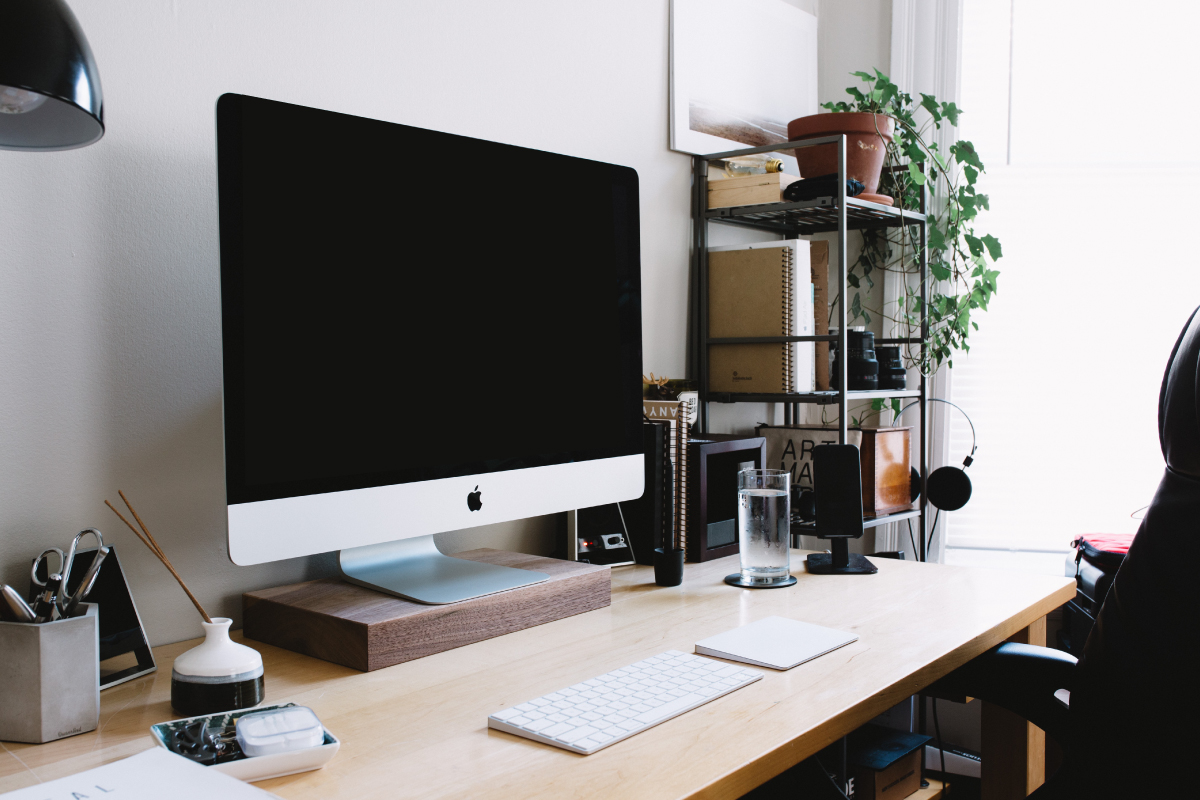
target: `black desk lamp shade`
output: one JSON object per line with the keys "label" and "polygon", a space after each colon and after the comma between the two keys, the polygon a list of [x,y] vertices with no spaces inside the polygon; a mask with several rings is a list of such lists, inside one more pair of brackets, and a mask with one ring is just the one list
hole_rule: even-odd
{"label": "black desk lamp shade", "polygon": [[104,131],[102,94],[97,67],[87,41],[73,13],[63,0],[4,0],[0,5],[0,150],[63,150],[86,146],[100,139]]}

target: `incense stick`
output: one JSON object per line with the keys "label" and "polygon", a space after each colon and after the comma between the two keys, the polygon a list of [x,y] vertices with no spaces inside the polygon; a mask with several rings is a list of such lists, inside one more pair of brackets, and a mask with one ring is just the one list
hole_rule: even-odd
{"label": "incense stick", "polygon": [[108,500],[103,501],[137,536],[159,559],[174,577],[206,622],[211,623],[212,619],[182,579],[169,560],[123,492],[119,490],[119,494],[142,530],[140,533]]}

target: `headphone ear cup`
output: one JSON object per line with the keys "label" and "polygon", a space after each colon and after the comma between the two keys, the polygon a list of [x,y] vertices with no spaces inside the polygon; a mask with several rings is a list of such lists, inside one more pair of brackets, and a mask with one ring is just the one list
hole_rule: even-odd
{"label": "headphone ear cup", "polygon": [[816,518],[816,512],[815,493],[811,490],[804,489],[800,492],[798,500],[798,515],[804,521],[814,521]]}
{"label": "headphone ear cup", "polygon": [[960,509],[966,505],[972,495],[972,484],[965,471],[957,467],[943,466],[932,473],[929,477],[927,483],[927,495],[930,503],[941,510],[955,511]]}

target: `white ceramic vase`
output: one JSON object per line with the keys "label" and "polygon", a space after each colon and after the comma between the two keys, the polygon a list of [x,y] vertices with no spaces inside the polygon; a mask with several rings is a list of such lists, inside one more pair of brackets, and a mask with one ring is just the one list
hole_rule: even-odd
{"label": "white ceramic vase", "polygon": [[264,700],[264,670],[261,656],[258,651],[232,641],[228,635],[232,620],[228,618],[213,618],[212,622],[202,622],[205,633],[204,642],[179,656],[174,663],[172,671],[172,705],[176,711],[186,716],[193,716],[253,707]]}

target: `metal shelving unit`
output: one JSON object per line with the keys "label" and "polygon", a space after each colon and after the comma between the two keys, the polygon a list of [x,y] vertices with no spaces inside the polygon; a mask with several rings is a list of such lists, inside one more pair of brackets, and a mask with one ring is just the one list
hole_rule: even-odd
{"label": "metal shelving unit", "polygon": [[[922,373],[916,390],[847,391],[847,358],[840,359],[839,390],[792,393],[733,393],[708,391],[708,348],[713,345],[739,343],[836,342],[839,353],[847,353],[847,231],[913,225],[919,227],[919,269],[921,306],[921,338],[877,339],[877,344],[919,344],[924,358],[929,325],[925,314],[927,273],[926,214],[924,193],[918,210],[904,210],[846,197],[846,137],[838,135],[693,157],[692,236],[692,342],[693,374],[697,376],[700,401],[698,425],[707,432],[709,402],[784,403],[786,425],[800,418],[800,404],[837,405],[839,442],[846,443],[849,402],[879,398],[913,398],[919,401],[919,454],[921,489],[918,509],[863,521],[866,527],[919,517],[920,538],[917,557],[923,562],[926,558],[928,450],[927,421],[927,379]],[[708,337],[708,225],[712,221],[776,233],[787,238],[836,231],[837,303],[836,317],[837,335],[723,338]],[[783,202],[714,209],[708,209],[708,169],[711,162],[732,157],[836,144],[838,169],[837,195],[799,202]],[[793,533],[806,533],[803,525],[793,525]]]}

